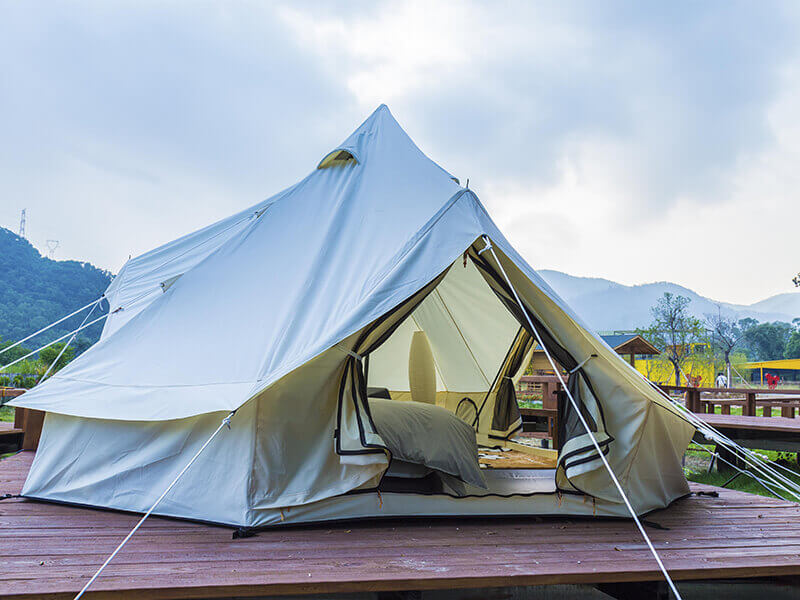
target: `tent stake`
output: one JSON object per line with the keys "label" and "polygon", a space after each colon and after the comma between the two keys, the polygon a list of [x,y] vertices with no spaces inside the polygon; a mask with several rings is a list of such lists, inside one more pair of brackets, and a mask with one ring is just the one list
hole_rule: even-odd
{"label": "tent stake", "polygon": [[91,585],[99,576],[105,568],[131,538],[179,480],[221,430],[226,426],[230,429],[230,421],[236,411],[235,409],[225,417],[215,431],[206,441],[187,464],[183,468],[159,497],[129,533],[117,547],[75,597],[74,600],[79,600]]}

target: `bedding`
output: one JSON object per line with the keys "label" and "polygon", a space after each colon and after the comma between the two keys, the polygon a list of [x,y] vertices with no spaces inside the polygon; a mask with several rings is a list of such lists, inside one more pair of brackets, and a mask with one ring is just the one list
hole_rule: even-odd
{"label": "bedding", "polygon": [[391,453],[393,459],[425,466],[454,477],[470,485],[483,489],[487,487],[479,465],[477,440],[473,428],[442,407],[411,401],[401,401],[369,398],[370,412],[377,431]]}
{"label": "bedding", "polygon": [[386,477],[391,477],[407,479],[415,479],[424,478],[433,471],[425,465],[404,461],[393,457],[385,474]]}

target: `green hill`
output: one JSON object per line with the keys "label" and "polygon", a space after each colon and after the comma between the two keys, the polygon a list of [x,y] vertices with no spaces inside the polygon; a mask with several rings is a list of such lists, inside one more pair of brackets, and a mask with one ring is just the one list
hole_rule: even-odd
{"label": "green hill", "polygon": [[[0,228],[0,341],[16,341],[51,323],[99,297],[107,287],[111,279],[111,274],[88,263],[73,261],[56,261],[44,257],[25,239],[4,228]],[[72,331],[80,325],[85,313],[81,313],[26,343],[27,347],[34,348]],[[101,322],[79,333],[78,350],[82,349],[98,339],[102,326]],[[103,312],[96,308],[92,318]],[[6,362],[0,358],[0,364]]]}

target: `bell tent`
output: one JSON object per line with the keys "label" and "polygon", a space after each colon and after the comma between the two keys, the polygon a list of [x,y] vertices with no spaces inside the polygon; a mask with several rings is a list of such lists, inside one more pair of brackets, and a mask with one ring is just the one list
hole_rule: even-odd
{"label": "bell tent", "polygon": [[[303,180],[253,207],[128,261],[103,295],[111,306],[100,341],[62,370],[11,404],[47,412],[40,444],[22,494],[30,498],[144,513],[217,429],[219,433],[159,505],[156,514],[245,527],[366,517],[418,515],[630,515],[608,466],[638,515],[664,506],[689,492],[680,459],[695,430],[677,410],[585,325],[520,256],[498,230],[476,195],[419,150],[383,105]],[[565,375],[569,399],[559,407],[560,447],[552,469],[478,469],[478,447],[506,447],[521,425],[514,384],[536,348],[546,351]]]}

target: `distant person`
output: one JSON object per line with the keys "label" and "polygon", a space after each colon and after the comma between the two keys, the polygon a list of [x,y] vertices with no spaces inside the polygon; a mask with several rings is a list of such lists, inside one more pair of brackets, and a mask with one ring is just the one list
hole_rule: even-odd
{"label": "distant person", "polygon": [[717,376],[715,382],[715,387],[720,388],[726,388],[728,384],[728,380],[725,374],[724,374],[720,372]]}

